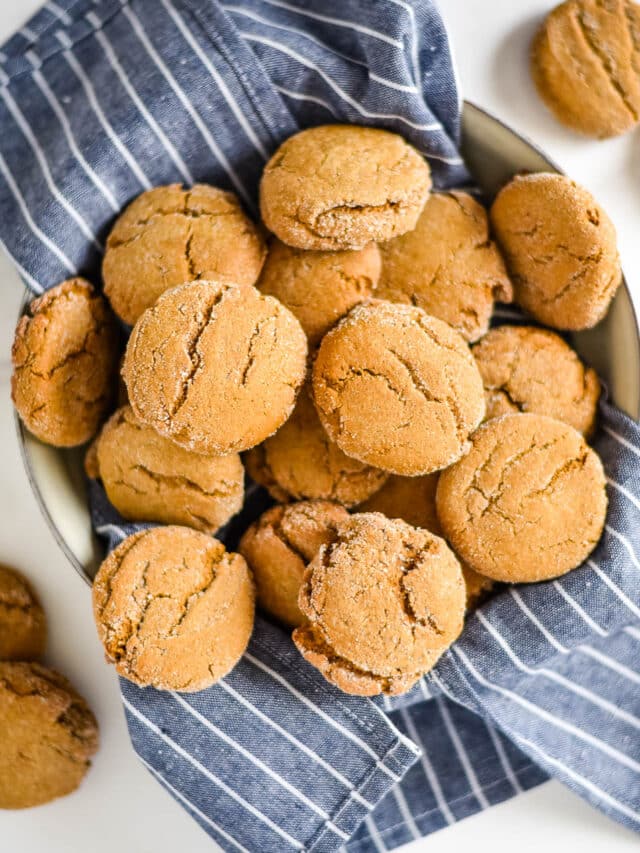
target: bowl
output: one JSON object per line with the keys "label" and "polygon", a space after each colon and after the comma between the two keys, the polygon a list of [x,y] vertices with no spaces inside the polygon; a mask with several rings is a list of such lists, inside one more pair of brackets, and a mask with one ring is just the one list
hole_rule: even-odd
{"label": "bowl", "polygon": [[[86,481],[83,468],[84,449],[57,449],[43,444],[25,430],[17,418],[20,445],[26,472],[40,508],[56,540],[74,568],[85,581],[90,583],[104,555],[103,546],[93,532],[87,499]],[[571,342],[581,357],[595,368],[608,387],[610,397],[615,404],[634,419],[640,419],[640,341],[637,320],[626,282],[623,281],[604,320],[594,329],[571,335]],[[462,117],[462,153],[476,182],[489,200],[514,173],[522,171],[561,171],[541,150],[493,116],[472,103],[465,102]],[[28,293],[25,303],[32,297]]]}

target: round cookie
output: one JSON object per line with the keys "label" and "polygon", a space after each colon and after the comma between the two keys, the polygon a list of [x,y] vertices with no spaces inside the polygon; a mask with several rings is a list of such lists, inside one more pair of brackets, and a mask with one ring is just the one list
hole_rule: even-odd
{"label": "round cookie", "polygon": [[377,302],[357,306],[326,335],[321,344],[313,369],[313,395],[320,418],[329,436],[347,455],[392,473],[412,476],[429,473],[450,465],[464,453],[468,445],[468,436],[483,418],[485,405],[481,376],[467,345],[460,335],[445,323],[412,306]]}
{"label": "round cookie", "polygon": [[40,805],[70,793],[78,787],[90,766],[90,759],[98,749],[98,731],[96,719],[85,702],[61,675],[36,663],[1,662],[0,667],[0,739],[2,746],[0,753],[0,809],[19,809]]}
{"label": "round cookie", "polygon": [[499,193],[491,209],[491,221],[507,262],[513,283],[517,302],[540,322],[557,329],[578,330],[593,327],[603,318],[621,281],[621,271],[614,226],[609,218],[588,191],[563,175],[547,173],[538,173],[514,177]]}
{"label": "round cookie", "polygon": [[603,3],[598,0],[568,0],[555,8],[545,19],[533,41],[531,52],[531,73],[539,95],[560,122],[578,132],[597,138],[607,138],[623,133],[636,125],[640,118],[640,7],[636,3],[623,0]]}
{"label": "round cookie", "polygon": [[298,597],[305,569],[322,545],[328,545],[335,540],[337,525],[350,519],[347,511],[340,505],[326,501],[303,501],[285,506],[276,506],[269,509],[245,531],[239,545],[239,551],[245,558],[253,574],[256,583],[258,603],[264,610],[289,627],[298,627],[305,619],[298,606]]}
{"label": "round cookie", "polygon": [[93,583],[93,609],[98,633],[105,650],[107,661],[114,664],[118,674],[141,686],[152,686],[158,689],[192,692],[208,688],[234,667],[244,652],[252,632],[254,619],[254,589],[245,560],[239,554],[227,553],[222,543],[204,534],[185,527],[168,526],[144,530],[127,537],[102,563]]}
{"label": "round cookie", "polygon": [[361,502],[380,488],[388,476],[385,472],[345,455],[336,444],[332,442],[320,422],[306,385],[299,397],[292,415],[276,434],[265,441],[260,447],[260,456],[249,470],[258,473],[257,481],[266,486],[277,501],[284,492],[285,498],[302,499],[322,499],[337,502],[349,507]]}
{"label": "round cookie", "polygon": [[525,412],[547,415],[570,425],[587,436],[591,434],[595,426],[600,383],[594,370],[586,367],[562,338],[550,331],[533,327],[503,325],[490,331],[472,350],[484,382],[486,401],[486,420],[508,413]]}
{"label": "round cookie", "polygon": [[172,287],[194,280],[213,280],[252,285],[257,281],[266,253],[264,241],[258,229],[243,211],[235,194],[208,185],[198,184],[189,189],[175,184],[154,188],[138,196],[119,217],[108,237],[102,268],[105,293],[117,315],[127,324],[133,325],[144,311],[153,305],[162,293]]}
{"label": "round cookie", "polygon": [[359,513],[337,527],[337,537],[332,544],[322,547],[307,569],[299,599],[299,606],[309,621],[293,633],[294,641],[304,657],[321,671],[324,677],[346,692],[359,695],[394,694],[406,691],[430,668],[461,631],[465,606],[465,588],[458,561],[444,541],[426,531],[413,528],[400,520],[390,520],[378,513]]}
{"label": "round cookie", "polygon": [[272,242],[258,285],[259,290],[278,299],[296,316],[307,336],[311,347],[316,346],[327,331],[355,305],[370,297],[375,289],[380,275],[381,259],[377,245],[372,243],[357,251],[311,252],[293,248],[284,244],[276,238]]}
{"label": "round cookie", "polygon": [[34,592],[25,579],[13,569],[0,565],[0,660],[31,661],[39,659],[44,653],[46,642],[46,621],[44,612]]}
{"label": "round cookie", "polygon": [[475,341],[487,331],[495,300],[510,302],[512,298],[512,287],[501,256],[494,242],[489,239],[488,217],[484,208],[467,193],[453,191],[431,195],[413,231],[381,245],[382,269],[377,296],[391,301],[415,305],[453,326],[468,341]]}
{"label": "round cookie", "polygon": [[437,513],[445,535],[461,558],[474,570],[496,580],[516,583],[540,581],[560,576],[581,564],[596,546],[604,526],[607,504],[604,473],[600,459],[575,429],[556,420],[538,414],[512,414],[488,421],[472,436],[472,448],[466,456],[440,476],[436,497]]}
{"label": "round cookie", "polygon": [[110,501],[123,517],[131,521],[157,522],[167,524],[181,524],[211,533],[216,531],[241,509],[244,496],[244,470],[238,454],[211,456],[194,453],[178,446],[138,420],[130,406],[125,406],[115,412],[100,432],[97,453],[99,475]]}
{"label": "round cookie", "polygon": [[391,239],[412,229],[427,199],[431,185],[430,171],[426,160],[400,136],[385,130],[349,125],[327,125],[304,130],[291,137],[280,146],[265,167],[260,184],[260,203],[262,218],[266,226],[288,245],[307,250],[361,249],[368,243]]}
{"label": "round cookie", "polygon": [[27,429],[43,442],[58,447],[72,447],[88,441],[97,430],[113,399],[118,352],[118,334],[115,321],[105,301],[85,279],[75,278],[61,283],[30,303],[28,311],[17,324],[12,350],[13,373],[11,381],[12,399],[20,417]]}
{"label": "round cookie", "polygon": [[198,281],[179,286],[165,293],[138,319],[128,343],[123,372],[132,408],[139,419],[186,449],[205,454],[224,454],[249,448],[261,442],[279,428],[292,411],[298,390],[306,375],[307,341],[299,323],[291,313],[274,298],[260,294],[254,287],[215,282]]}
{"label": "round cookie", "polygon": [[275,480],[266,459],[265,444],[260,444],[241,455],[246,472],[253,481],[267,490],[272,498],[279,503],[288,503],[291,499],[290,494],[280,487]]}

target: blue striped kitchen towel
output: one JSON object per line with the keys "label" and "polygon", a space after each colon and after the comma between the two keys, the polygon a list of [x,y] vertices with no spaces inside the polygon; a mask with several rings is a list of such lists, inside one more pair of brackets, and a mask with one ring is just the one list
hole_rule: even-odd
{"label": "blue striped kitchen towel", "polygon": [[[603,458],[609,482],[610,506],[603,540],[584,566],[557,581],[508,589],[472,615],[458,643],[407,696],[376,701],[343,695],[304,662],[283,630],[259,618],[248,651],[234,671],[213,688],[193,695],[162,693],[121,682],[123,701],[134,747],[150,771],[225,851],[383,851],[427,834],[555,776],[606,813],[634,829],[640,828],[640,427],[603,400],[595,446]],[[469,180],[457,150],[461,106],[443,23],[431,0],[134,0],[59,0],[49,3],[0,51],[0,237],[30,288],[37,292],[78,271],[97,281],[101,246],[117,212],[144,188],[173,181],[207,181],[234,189],[252,210],[263,162],[280,142],[300,127],[333,121],[380,125],[402,133],[429,158],[437,187],[457,186]],[[95,527],[112,546],[130,532],[95,482],[91,486]],[[225,529],[223,539],[232,547],[243,525],[265,507],[265,494],[251,486],[245,512]]]}

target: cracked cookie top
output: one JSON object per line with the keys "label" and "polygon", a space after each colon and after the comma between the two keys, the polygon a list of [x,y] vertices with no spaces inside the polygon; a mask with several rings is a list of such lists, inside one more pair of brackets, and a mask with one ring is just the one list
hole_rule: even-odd
{"label": "cracked cookie top", "polygon": [[248,471],[260,484],[265,486],[276,500],[286,499],[323,499],[337,502],[349,507],[361,502],[380,488],[387,478],[387,473],[348,456],[329,438],[319,419],[306,385],[301,392],[292,415],[282,427],[259,447],[249,452],[248,456],[256,454],[256,461],[248,464]]}
{"label": "cracked cookie top", "polygon": [[127,520],[186,525],[212,534],[242,508],[244,494],[244,470],[238,454],[219,456],[196,454],[177,445],[140,421],[129,406],[124,406],[113,414],[100,433],[97,450],[98,473],[111,503]]}
{"label": "cracked cookie top", "polygon": [[85,279],[75,278],[61,283],[30,303],[27,312],[20,320],[16,328],[12,351],[13,372],[11,383],[13,402],[26,428],[44,443],[59,447],[72,447],[86,442],[95,434],[115,395],[115,375],[118,359],[118,335],[115,320],[105,301]]}
{"label": "cracked cookie top", "polygon": [[368,243],[391,239],[413,228],[428,196],[431,185],[429,166],[422,156],[400,136],[385,130],[349,125],[326,125],[305,130],[291,137],[280,146],[266,166],[261,180],[260,197],[261,214],[266,226],[286,244],[302,249],[320,250],[361,249]]}
{"label": "cracked cookie top", "polygon": [[375,290],[380,273],[380,253],[376,244],[372,243],[358,251],[312,252],[291,248],[275,238],[269,248],[267,259],[257,286],[259,290],[280,300],[299,320],[308,338],[310,347],[315,347],[330,328],[355,305],[371,296]]}
{"label": "cracked cookie top", "polygon": [[207,535],[185,527],[167,526],[143,530],[125,539],[102,563],[93,583],[93,603],[96,626],[108,660],[120,675],[142,686],[187,692],[197,691],[210,686],[230,671],[243,654],[252,631],[254,618],[254,590],[246,563],[242,556],[227,552],[221,542]]}
{"label": "cracked cookie top", "polygon": [[331,439],[348,455],[391,473],[413,476],[432,472],[452,464],[467,448],[469,434],[484,417],[484,397],[481,376],[467,345],[459,334],[444,322],[428,315],[421,308],[379,301],[358,305],[326,335],[320,346],[313,370],[313,396],[320,418]]}
{"label": "cracked cookie top", "polygon": [[338,525],[336,541],[321,548],[307,568],[298,603],[309,622],[294,632],[293,638],[302,654],[330,680],[346,692],[364,695],[403,692],[432,667],[439,656],[456,638],[461,631],[465,606],[465,587],[458,561],[444,540],[422,529],[416,529],[400,520],[391,520],[378,513],[358,513]]}
{"label": "cracked cookie top", "polygon": [[615,136],[635,126],[640,119],[640,79],[637,72],[640,62],[640,8],[636,3],[625,0],[603,3],[596,0],[570,0],[556,7],[545,19],[534,39],[531,52],[531,69],[533,80],[542,99],[559,121],[576,131],[598,138]]}
{"label": "cracked cookie top", "polygon": [[489,421],[473,434],[471,452],[440,476],[436,497],[437,512],[444,533],[456,551],[471,568],[493,579],[513,583],[539,581],[557,577],[580,565],[596,546],[603,529],[607,505],[604,471],[600,459],[575,429],[559,421],[538,414],[511,414]]}
{"label": "cracked cookie top", "polygon": [[239,551],[246,559],[256,581],[258,603],[264,610],[289,627],[296,627],[305,620],[298,606],[298,596],[305,569],[322,545],[328,545],[335,540],[337,524],[348,521],[349,515],[342,506],[328,501],[317,500],[272,507],[247,529],[239,543]]}
{"label": "cracked cookie top", "polygon": [[203,281],[188,283],[166,292],[136,323],[127,346],[123,371],[132,408],[139,419],[183,447],[202,454],[226,454],[255,446],[277,430],[290,414],[306,373],[307,342],[303,331],[295,317],[275,299],[261,294],[253,287]]}
{"label": "cracked cookie top", "polygon": [[44,653],[46,641],[46,621],[44,612],[34,592],[24,577],[14,570],[0,564],[0,660],[24,660],[31,661],[39,659]]}
{"label": "cracked cookie top", "polygon": [[472,350],[484,382],[487,409],[486,420],[508,413],[525,412],[547,415],[569,424],[588,437],[595,427],[597,407],[600,391],[600,383],[594,370],[585,366],[576,354],[561,337],[550,331],[533,327],[504,325],[489,332]]}
{"label": "cracked cookie top", "polygon": [[621,272],[615,228],[607,215],[587,190],[563,175],[547,173],[538,173],[514,177],[498,194],[489,213],[499,243],[503,251],[515,290],[516,301],[538,321],[557,329],[578,330],[592,327],[603,318],[621,281]]}
{"label": "cracked cookie top", "polygon": [[449,323],[468,341],[475,341],[487,331],[495,299],[509,303],[512,298],[512,287],[501,256],[495,244],[489,237],[488,217],[484,208],[467,193],[454,192],[431,194],[413,231],[381,245],[382,269],[377,296],[391,301],[416,305],[432,315]]}
{"label": "cracked cookie top", "polygon": [[175,184],[155,188],[143,193],[130,204],[117,220],[108,236],[102,270],[105,292],[115,312],[125,323],[133,325],[144,311],[153,305],[161,294],[170,288],[189,281],[211,279],[251,285],[257,280],[267,252],[259,229],[244,213],[235,194],[208,185],[198,184],[189,189]]}
{"label": "cracked cookie top", "polygon": [[45,803],[70,793],[78,787],[90,766],[90,760],[98,748],[98,729],[96,719],[87,705],[63,676],[36,663],[2,662],[0,666],[0,730],[2,734],[2,749],[0,753],[0,808],[7,809],[27,808]]}

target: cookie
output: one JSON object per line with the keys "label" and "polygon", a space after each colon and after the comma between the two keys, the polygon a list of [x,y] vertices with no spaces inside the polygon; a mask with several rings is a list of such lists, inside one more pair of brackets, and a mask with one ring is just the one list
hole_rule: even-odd
{"label": "cookie", "polygon": [[437,513],[444,533],[462,559],[474,570],[496,580],[516,583],[540,581],[560,576],[581,564],[596,546],[603,530],[607,506],[604,471],[600,459],[575,429],[559,421],[538,414],[512,414],[489,421],[473,434],[471,452],[440,476],[436,496]]}
{"label": "cookie", "polygon": [[491,221],[507,262],[515,290],[516,301],[538,321],[557,329],[576,330],[591,328],[603,318],[621,281],[621,271],[615,229],[610,219],[588,191],[563,175],[540,173],[515,177],[500,191],[491,208]]}
{"label": "cookie", "polygon": [[362,248],[369,243],[392,239],[412,229],[428,197],[431,185],[429,166],[423,157],[400,136],[385,130],[349,125],[326,125],[305,130],[291,137],[280,146],[266,166],[260,184],[260,208],[264,223],[282,242],[300,249],[329,251]]}
{"label": "cookie", "polygon": [[138,196],[119,217],[108,237],[102,268],[105,292],[115,312],[125,323],[133,325],[145,310],[153,305],[167,289],[194,280],[213,280],[252,285],[257,281],[266,255],[266,246],[258,228],[244,213],[237,197],[233,193],[200,183],[188,189],[175,184],[154,188]]}
{"label": "cookie", "polygon": [[330,437],[346,454],[378,468],[397,474],[413,476],[430,473],[450,465],[464,453],[468,446],[468,436],[483,418],[485,405],[481,376],[468,347],[460,335],[445,323],[412,306],[377,302],[357,306],[326,335],[320,346],[313,370],[313,396],[322,423]]}
{"label": "cookie", "polygon": [[83,463],[84,472],[88,479],[95,480],[99,480],[100,478],[98,459],[97,450],[100,433],[97,434],[89,444],[84,454]]}
{"label": "cookie", "polygon": [[298,597],[305,569],[322,545],[329,545],[335,538],[337,525],[350,519],[347,511],[340,505],[325,501],[302,501],[284,506],[273,506],[246,530],[239,544],[239,551],[245,558],[253,574],[256,583],[258,604],[268,613],[287,626],[296,627],[303,623],[304,618],[298,606]]}
{"label": "cookie", "polygon": [[540,97],[560,122],[578,132],[597,138],[607,138],[623,133],[636,125],[640,119],[640,7],[630,0],[570,0],[558,6],[547,16],[533,40],[531,52],[531,73]]}
{"label": "cookie", "polygon": [[36,663],[1,662],[0,667],[0,743],[0,809],[19,809],[40,805],[70,793],[78,787],[90,766],[90,759],[98,749],[98,729],[96,719],[84,700],[76,692],[67,680],[57,673]]}
{"label": "cookie", "polygon": [[194,453],[178,446],[138,420],[129,405],[116,411],[102,429],[97,450],[99,474],[109,500],[126,520],[181,524],[212,534],[241,509],[244,496],[244,470],[238,454],[211,456]]}
{"label": "cookie", "polygon": [[490,331],[472,350],[484,382],[486,398],[486,418],[490,419],[507,413],[526,412],[546,415],[566,423],[588,436],[594,431],[600,388],[600,383],[594,370],[586,367],[562,338],[550,331],[532,327],[505,325]]}
{"label": "cookie", "polygon": [[266,459],[265,444],[261,444],[242,454],[242,459],[246,472],[253,481],[267,490],[273,499],[279,503],[288,503],[291,499],[290,494],[280,487],[275,480]]}
{"label": "cookie", "polygon": [[361,502],[378,490],[389,476],[385,472],[345,455],[335,443],[330,440],[319,419],[316,410],[305,386],[289,419],[275,435],[265,441],[258,450],[260,454],[252,465],[248,466],[249,474],[254,473],[258,482],[267,487],[276,500],[286,499],[322,499],[337,502],[349,507]]}
{"label": "cookie", "polygon": [[0,565],[0,660],[31,661],[39,659],[44,653],[46,642],[46,621],[44,612],[34,592],[25,579],[13,569]]}
{"label": "cookie", "polygon": [[118,356],[118,336],[115,321],[105,301],[85,279],[75,278],[61,283],[30,303],[28,311],[17,324],[12,350],[13,373],[11,382],[12,398],[19,415],[28,430],[44,443],[59,447],[69,447],[83,444],[94,435],[112,402]]}
{"label": "cookie", "polygon": [[131,405],[139,419],[179,445],[197,453],[222,455],[247,449],[261,442],[279,428],[293,410],[298,389],[306,376],[307,339],[295,317],[274,298],[260,294],[254,287],[198,280],[167,291],[137,322],[128,343],[123,370]]}
{"label": "cookie", "polygon": [[494,580],[478,573],[472,569],[461,560],[460,565],[466,589],[466,612],[469,613],[478,608],[490,595],[496,584]]}
{"label": "cookie", "polygon": [[487,331],[495,300],[510,302],[512,298],[512,287],[501,256],[495,244],[489,237],[488,217],[484,208],[467,193],[453,191],[431,195],[413,231],[381,245],[382,271],[377,296],[391,301],[415,305],[453,326],[468,341],[475,341]]}
{"label": "cookie", "polygon": [[406,691],[430,668],[461,631],[465,605],[465,588],[458,560],[442,539],[399,520],[390,520],[378,513],[361,513],[352,516],[337,527],[337,537],[332,544],[322,547],[306,570],[298,604],[309,622],[294,631],[293,638],[302,655],[330,681],[345,692],[359,695],[394,694]]}
{"label": "cookie", "polygon": [[118,674],[141,686],[151,686],[157,689],[193,692],[209,687],[229,672],[244,653],[253,628],[254,616],[254,589],[245,560],[239,554],[227,553],[222,543],[202,533],[185,527],[167,526],[144,530],[127,537],[102,563],[93,583],[93,609],[99,637],[104,647],[107,661],[114,664]]}

